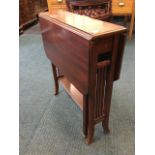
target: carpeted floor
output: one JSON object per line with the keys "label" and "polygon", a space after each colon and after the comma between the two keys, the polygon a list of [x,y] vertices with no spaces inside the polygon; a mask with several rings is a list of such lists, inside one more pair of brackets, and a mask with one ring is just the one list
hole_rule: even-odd
{"label": "carpeted floor", "polygon": [[80,110],[68,96],[62,88],[58,96],[56,98],[53,94],[53,77],[52,77],[50,64],[44,53],[41,36],[39,32],[39,25],[36,25],[20,36],[20,112],[19,128],[20,133],[19,137],[20,143],[20,155],[134,155],[134,89],[134,68],[135,64],[134,55],[135,48],[134,39],[127,41],[122,70],[121,79],[114,83],[113,95],[112,100],[110,119],[110,126],[111,132],[109,135],[105,135],[100,124],[96,126],[94,141],[91,145],[85,145],[82,132],[82,114]]}

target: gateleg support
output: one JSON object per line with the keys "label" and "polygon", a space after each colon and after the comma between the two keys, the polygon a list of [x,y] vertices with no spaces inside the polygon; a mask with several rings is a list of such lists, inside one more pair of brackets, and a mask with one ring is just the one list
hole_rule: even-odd
{"label": "gateleg support", "polygon": [[58,95],[59,91],[59,85],[57,73],[56,66],[52,63],[51,62],[53,74],[55,88],[54,89],[54,95]]}

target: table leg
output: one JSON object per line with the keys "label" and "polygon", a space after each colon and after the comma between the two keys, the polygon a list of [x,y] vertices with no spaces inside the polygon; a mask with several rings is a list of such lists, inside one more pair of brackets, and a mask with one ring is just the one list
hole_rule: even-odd
{"label": "table leg", "polygon": [[87,135],[85,140],[86,144],[91,144],[93,140],[94,134],[94,130],[95,126],[94,121],[94,105],[92,100],[90,96],[88,96],[88,104],[87,111],[88,109],[87,116],[87,121],[88,119],[87,124]]}
{"label": "table leg", "polygon": [[85,138],[87,137],[87,133],[88,121],[88,96],[86,95],[84,95],[84,101],[83,105],[84,103],[83,108],[83,131]]}
{"label": "table leg", "polygon": [[57,95],[59,91],[59,86],[57,74],[56,67],[53,63],[51,63],[52,67],[53,75],[55,87],[55,93],[53,94]]}
{"label": "table leg", "polygon": [[133,30],[134,26],[135,14],[135,7],[133,5],[133,10],[132,14],[131,19],[129,30],[129,33],[128,38],[131,39],[132,37]]}

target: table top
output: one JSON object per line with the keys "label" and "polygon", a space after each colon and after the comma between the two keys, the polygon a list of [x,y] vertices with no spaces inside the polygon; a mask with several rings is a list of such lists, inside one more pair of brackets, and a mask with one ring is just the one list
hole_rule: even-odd
{"label": "table top", "polygon": [[86,33],[92,37],[103,35],[111,33],[116,33],[122,31],[126,31],[127,29],[125,27],[118,25],[103,21],[91,18],[87,16],[75,14],[67,11],[61,10],[54,10],[54,11],[49,13],[49,12],[40,13],[39,16],[45,18],[47,18],[49,20],[54,20],[61,23],[72,27],[76,29],[84,32],[85,33]]}

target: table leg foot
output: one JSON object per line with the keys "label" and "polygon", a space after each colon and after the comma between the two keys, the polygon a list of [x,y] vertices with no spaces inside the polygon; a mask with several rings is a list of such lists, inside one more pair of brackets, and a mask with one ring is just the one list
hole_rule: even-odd
{"label": "table leg foot", "polygon": [[88,128],[87,138],[86,136],[85,141],[86,144],[91,144],[93,142],[94,132],[94,125],[90,128]]}
{"label": "table leg foot", "polygon": [[103,130],[105,134],[109,134],[110,132],[109,126],[108,123],[103,121],[102,124]]}
{"label": "table leg foot", "polygon": [[91,139],[87,137],[85,139],[85,143],[88,145],[92,143],[93,139],[92,141],[92,137]]}

